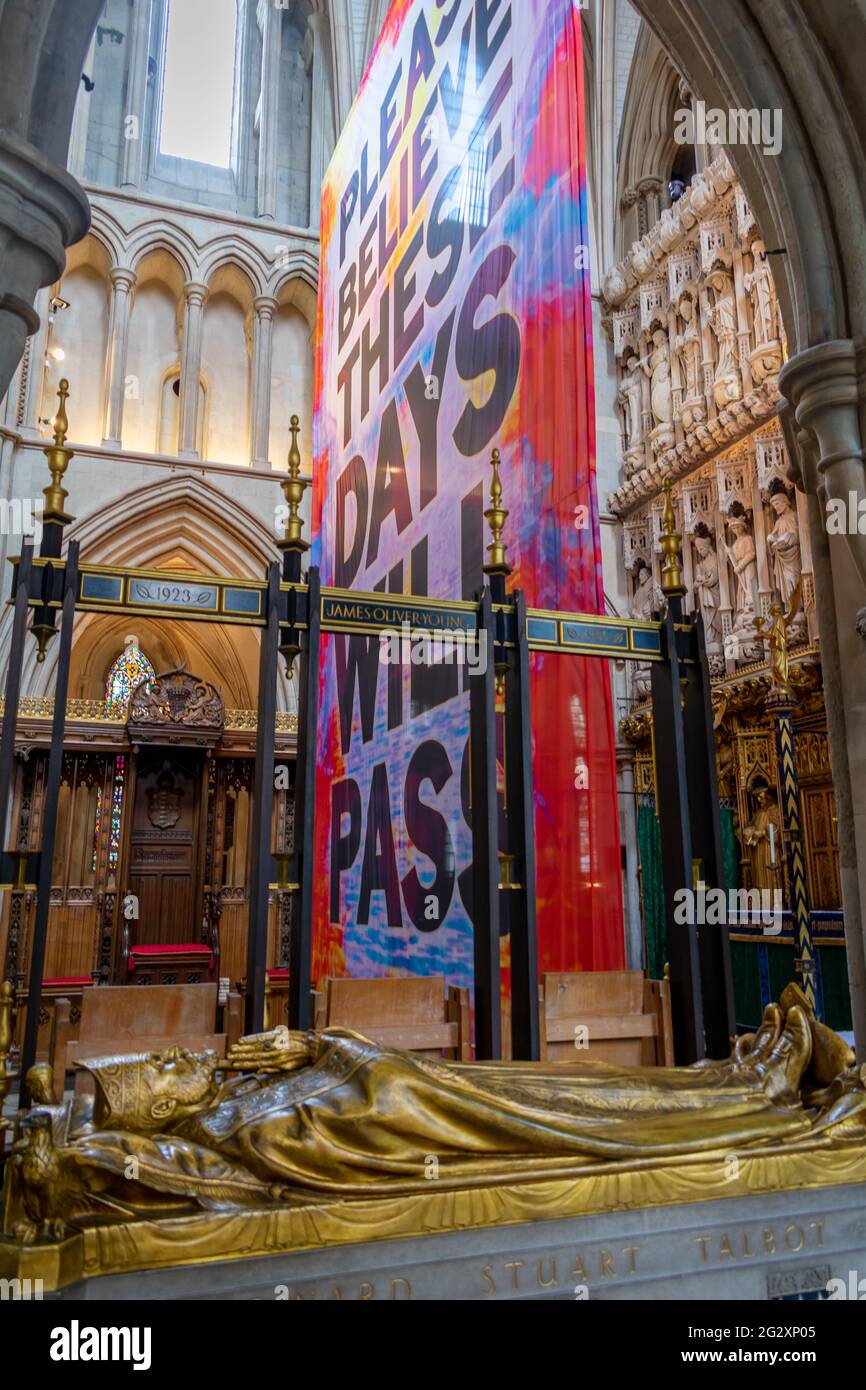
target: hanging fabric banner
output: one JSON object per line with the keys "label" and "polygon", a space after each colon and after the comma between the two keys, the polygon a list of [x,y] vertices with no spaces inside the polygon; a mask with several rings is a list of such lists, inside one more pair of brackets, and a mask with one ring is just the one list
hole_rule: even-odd
{"label": "hanging fabric banner", "polygon": [[[397,0],[389,14],[324,182],[314,429],[314,555],[323,583],[341,590],[474,601],[483,583],[492,449],[501,450],[508,558],[530,606],[602,613],[601,551],[594,474],[594,408],[583,136],[581,20],[573,0]],[[454,984],[472,984],[467,690],[479,653],[470,640],[412,645],[397,624],[388,639],[349,633],[323,639],[317,785],[314,979],[333,974],[443,973]],[[532,686],[540,963],[543,969],[609,969],[623,966],[621,885],[611,690],[606,662],[547,655],[533,659]]]}

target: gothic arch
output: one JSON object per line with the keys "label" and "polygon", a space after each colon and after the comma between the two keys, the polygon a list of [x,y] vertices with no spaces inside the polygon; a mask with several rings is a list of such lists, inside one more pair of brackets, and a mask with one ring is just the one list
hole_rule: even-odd
{"label": "gothic arch", "polygon": [[130,266],[135,272],[143,260],[154,252],[162,250],[173,257],[181,267],[186,281],[195,280],[198,255],[198,250],[192,238],[180,227],[161,222],[157,224],[148,224],[137,229],[130,240],[127,253]]}
{"label": "gothic arch", "polygon": [[113,264],[122,265],[127,264],[127,235],[120,222],[103,207],[91,207],[91,233],[100,237],[113,258]]}
{"label": "gothic arch", "polygon": [[266,565],[278,557],[274,536],[252,512],[196,473],[177,474],[169,481],[149,484],[128,494],[68,527],[68,538],[80,540],[82,560],[95,564],[157,568],[172,556],[182,555],[189,568],[201,573],[233,575],[242,578],[261,578]]}
{"label": "gothic arch", "polygon": [[295,281],[301,282],[310,289],[315,297],[318,292],[318,256],[308,250],[299,248],[288,251],[284,260],[281,259],[277,273],[273,275],[268,292],[279,298],[285,287]]}
{"label": "gothic arch", "polygon": [[209,286],[219,271],[227,267],[238,269],[249,280],[253,297],[264,293],[268,272],[258,248],[238,238],[234,237],[229,241],[223,239],[207,247],[202,255],[198,272],[201,282]]}
{"label": "gothic arch", "polygon": [[315,328],[316,320],[317,297],[305,279],[299,276],[283,279],[274,291],[274,296],[277,300],[280,307],[291,306],[299,312],[307,323],[312,334]]}
{"label": "gothic arch", "polygon": [[[80,541],[82,559],[91,564],[145,569],[159,568],[260,579],[269,563],[278,558],[274,537],[255,515],[196,474],[188,473],[138,489],[68,527],[68,538]],[[86,614],[77,617],[73,650],[74,683],[69,693],[95,699],[95,684],[113,642],[119,651],[127,632],[135,632],[153,661],[162,650],[160,634],[165,627],[165,659],[185,660],[220,685],[228,704],[244,708],[254,707],[258,666],[258,639],[254,630],[208,623],[187,623],[172,619],[133,619],[121,616]],[[47,695],[53,689],[58,643],[51,642],[44,664],[37,665],[35,643],[28,639],[21,689],[31,696]],[[282,710],[296,709],[295,691],[280,669],[277,706]],[[7,612],[0,626],[0,663],[8,650],[11,617]]]}

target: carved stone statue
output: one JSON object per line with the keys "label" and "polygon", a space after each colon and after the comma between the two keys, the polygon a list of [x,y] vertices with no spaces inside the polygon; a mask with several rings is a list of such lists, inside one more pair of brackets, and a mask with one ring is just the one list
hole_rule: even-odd
{"label": "carved stone statue", "polygon": [[704,411],[702,406],[703,398],[701,383],[702,350],[699,323],[695,314],[695,301],[691,294],[683,293],[678,306],[678,312],[684,323],[683,332],[677,337],[675,345],[680,363],[681,380],[683,384],[683,402],[682,421],[687,432],[697,420],[703,419]]}
{"label": "carved stone statue", "polygon": [[715,301],[709,312],[709,323],[718,345],[718,360],[714,377],[714,397],[718,409],[722,410],[729,403],[739,399],[742,393],[739,373],[737,366],[736,310],[732,277],[724,269],[716,269],[711,274],[708,282],[715,295]]}
{"label": "carved stone statue", "polygon": [[767,263],[764,243],[758,237],[751,245],[754,269],[744,277],[744,288],[750,297],[755,345],[748,356],[754,381],[760,383],[778,372],[782,363],[782,352],[777,301],[771,272]]}
{"label": "carved stone statue", "polygon": [[248,1211],[352,1198],[353,1221],[371,1221],[371,1237],[382,1232],[362,1202],[430,1193],[429,1168],[436,1161],[436,1194],[593,1175],[611,1163],[638,1170],[663,1158],[812,1143],[819,1135],[827,1146],[842,1129],[848,1146],[866,1141],[866,1089],[854,1071],[852,1050],[815,1019],[801,993],[791,986],[780,1005],[769,1006],[758,1033],[737,1039],[731,1058],[688,1068],[629,1068],[592,1060],[570,1064],[454,1064],[423,1059],[339,1029],[300,1034],[283,1028],[240,1040],[222,1064],[213,1053],[195,1054],[177,1046],[157,1054],[111,1057],[84,1063],[97,1087],[92,1113],[59,1140],[65,1111],[41,1108],[25,1116],[12,1159],[14,1188],[6,1204],[7,1219],[18,1240],[59,1239],[69,1226],[122,1224],[192,1212]]}
{"label": "carved stone statue", "polygon": [[717,552],[711,536],[707,534],[698,534],[695,539],[694,546],[696,561],[694,572],[695,590],[705,627],[708,646],[712,646],[721,642],[722,634],[721,630],[719,564]]}
{"label": "carved stone statue", "polygon": [[657,328],[652,337],[652,347],[644,364],[644,369],[650,379],[651,389],[651,406],[654,419],[658,425],[671,425],[673,418],[670,363],[670,353],[667,335],[663,330]]}
{"label": "carved stone statue", "polygon": [[802,564],[797,514],[786,491],[779,489],[770,496],[770,506],[776,517],[776,522],[767,538],[767,543],[772,560],[775,585],[781,597],[783,606],[787,607],[791,597],[801,580]]}
{"label": "carved stone statue", "polygon": [[782,883],[781,866],[782,841],[780,812],[775,796],[767,785],[761,784],[755,791],[755,811],[751,822],[743,830],[743,841],[748,850],[751,868],[752,887],[769,891],[780,888]]}
{"label": "carved stone statue", "polygon": [[744,277],[744,286],[750,297],[756,346],[768,344],[776,340],[776,301],[772,275],[766,260],[764,243],[757,238],[752,244],[751,250],[754,260],[754,269]]}
{"label": "carved stone statue", "polygon": [[729,519],[728,524],[735,538],[727,553],[733,568],[736,581],[735,612],[734,630],[752,631],[754,617],[754,594],[758,579],[755,542],[746,515],[734,513]]}
{"label": "carved stone statue", "polygon": [[630,450],[639,445],[642,435],[642,403],[643,382],[641,362],[633,355],[628,360],[628,371],[623,377],[619,395],[620,402],[626,411],[627,431],[626,448]]}
{"label": "carved stone statue", "polygon": [[[658,607],[655,582],[650,568],[642,558],[636,561],[636,583],[630,606],[631,617],[639,621],[651,621],[653,613]],[[648,664],[640,663],[633,668],[634,686],[637,697],[642,699],[648,696],[651,690],[651,670]]]}
{"label": "carved stone statue", "polygon": [[651,570],[643,560],[639,559],[636,564],[636,583],[631,605],[632,616],[639,621],[651,621],[653,612],[656,608],[655,595],[655,588]]}

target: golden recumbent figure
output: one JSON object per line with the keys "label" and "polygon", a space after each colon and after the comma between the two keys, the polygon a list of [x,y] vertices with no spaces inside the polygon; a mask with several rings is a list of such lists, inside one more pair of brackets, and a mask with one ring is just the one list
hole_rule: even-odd
{"label": "golden recumbent figure", "polygon": [[[846,1044],[811,1015],[795,985],[767,1010],[758,1033],[738,1040],[729,1059],[688,1068],[621,1068],[601,1061],[563,1065],[438,1063],[376,1045],[351,1032],[292,1033],[284,1029],[240,1040],[226,1061],[174,1047],[158,1054],[103,1059],[87,1064],[97,1086],[94,1100],[33,1108],[22,1120],[7,1182],[5,1229],[18,1243],[58,1240],[77,1230],[171,1218],[192,1213],[238,1212],[424,1195],[515,1188],[528,1183],[571,1182],[603,1173],[664,1168],[721,1155],[848,1153],[858,1166],[866,1153],[866,1085]],[[36,1075],[33,1090],[48,1095],[45,1076]]]}

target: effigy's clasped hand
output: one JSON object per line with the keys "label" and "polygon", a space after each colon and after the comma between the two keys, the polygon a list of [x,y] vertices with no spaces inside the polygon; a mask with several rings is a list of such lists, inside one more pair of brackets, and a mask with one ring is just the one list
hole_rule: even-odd
{"label": "effigy's clasped hand", "polygon": [[309,1065],[314,1059],[313,1039],[309,1034],[290,1030],[283,1024],[270,1031],[243,1037],[229,1049],[224,1066],[224,1070],[263,1073],[290,1072]]}

